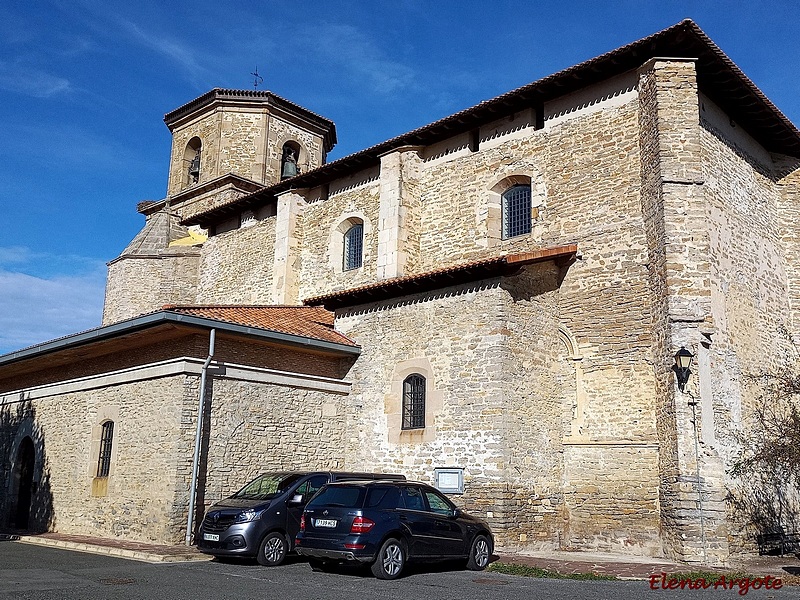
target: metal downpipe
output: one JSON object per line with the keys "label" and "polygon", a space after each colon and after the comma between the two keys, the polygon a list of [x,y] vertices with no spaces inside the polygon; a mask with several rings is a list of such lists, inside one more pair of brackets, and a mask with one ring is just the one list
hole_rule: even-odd
{"label": "metal downpipe", "polygon": [[201,445],[202,428],[206,389],[207,371],[214,354],[215,340],[216,329],[211,329],[209,341],[209,353],[201,369],[201,375],[197,423],[192,473],[189,497],[189,507],[185,538],[185,545],[191,545],[193,528],[196,497],[196,493]]}

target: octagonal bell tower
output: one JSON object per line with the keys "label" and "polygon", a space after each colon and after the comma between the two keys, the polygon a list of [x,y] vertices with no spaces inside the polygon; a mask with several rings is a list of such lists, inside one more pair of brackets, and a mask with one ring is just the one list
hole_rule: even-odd
{"label": "octagonal bell tower", "polygon": [[314,169],[325,163],[327,154],[336,143],[335,123],[268,91],[225,90],[216,88],[168,114],[163,119],[173,135],[167,192],[172,207],[178,209],[183,218],[211,207],[218,202],[234,199],[230,195],[252,192],[288,177]]}

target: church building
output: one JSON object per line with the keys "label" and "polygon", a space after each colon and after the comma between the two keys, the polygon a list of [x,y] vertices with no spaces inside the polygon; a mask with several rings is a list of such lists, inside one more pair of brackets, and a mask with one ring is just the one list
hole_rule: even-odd
{"label": "church building", "polygon": [[[175,544],[186,536],[196,435],[200,428],[196,516],[264,470],[325,469],[396,473],[440,487],[459,506],[490,523],[499,550],[598,550],[720,565],[753,550],[759,526],[735,508],[742,484],[730,472],[758,393],[750,376],[781,362],[790,332],[796,334],[800,269],[800,132],[695,24],[688,21],[351,155],[327,162],[338,138],[334,122],[269,91],[214,89],[165,115],[172,142],[166,197],[137,205],[144,227],[109,265],[103,319],[100,327],[0,356],[0,526]],[[693,358],[688,372],[674,367],[678,353]]]}

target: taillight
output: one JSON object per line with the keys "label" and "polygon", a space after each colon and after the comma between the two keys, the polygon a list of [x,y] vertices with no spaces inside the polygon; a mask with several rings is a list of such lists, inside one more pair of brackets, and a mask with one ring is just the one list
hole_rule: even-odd
{"label": "taillight", "polygon": [[301,515],[300,524],[300,531],[305,531],[305,514]]}
{"label": "taillight", "polygon": [[350,532],[350,534],[360,534],[365,533],[370,531],[375,524],[375,522],[369,519],[360,516],[356,516],[353,521]]}

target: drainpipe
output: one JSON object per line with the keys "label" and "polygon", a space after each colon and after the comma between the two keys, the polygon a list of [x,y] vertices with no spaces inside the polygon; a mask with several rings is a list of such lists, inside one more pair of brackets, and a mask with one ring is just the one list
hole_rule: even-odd
{"label": "drainpipe", "polygon": [[189,508],[185,540],[187,546],[191,545],[195,507],[197,482],[198,476],[204,406],[205,402],[206,384],[208,367],[214,355],[215,337],[216,330],[211,328],[209,342],[209,353],[201,369],[201,375],[198,412],[192,474],[189,499]]}

